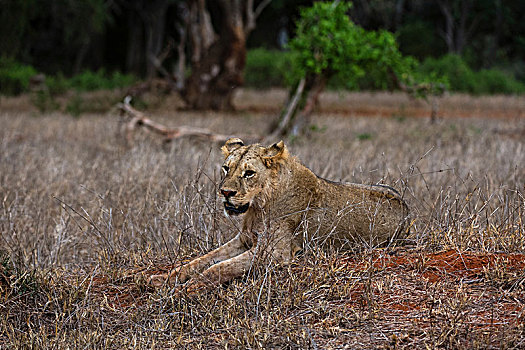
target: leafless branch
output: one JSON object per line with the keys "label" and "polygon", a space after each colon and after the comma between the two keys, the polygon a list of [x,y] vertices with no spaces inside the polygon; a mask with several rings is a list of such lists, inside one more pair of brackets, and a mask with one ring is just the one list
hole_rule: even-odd
{"label": "leafless branch", "polygon": [[254,0],[248,0],[246,4],[246,23],[244,27],[245,34],[250,33],[256,26],[256,21],[259,16],[266,6],[268,6],[271,2],[271,0],[264,0],[253,10],[254,4]]}
{"label": "leafless branch", "polygon": [[177,83],[174,78],[162,65],[162,60],[153,55],[149,55],[149,59],[152,64],[159,73],[165,78],[172,90],[177,91],[178,91],[177,84]]}

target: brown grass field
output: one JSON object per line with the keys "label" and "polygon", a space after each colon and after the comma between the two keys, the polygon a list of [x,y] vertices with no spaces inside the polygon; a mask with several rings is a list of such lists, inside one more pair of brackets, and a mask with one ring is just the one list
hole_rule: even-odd
{"label": "brown grass field", "polygon": [[[339,181],[389,184],[399,190],[410,205],[413,220],[408,245],[385,249],[364,249],[357,253],[327,254],[312,246],[290,265],[256,266],[248,276],[199,295],[176,294],[168,287],[156,290],[146,285],[147,276],[170,268],[221,245],[235,233],[239,222],[225,218],[216,192],[222,158],[218,145],[185,137],[166,145],[153,135],[137,131],[132,146],[126,146],[119,132],[119,118],[115,110],[102,114],[85,114],[77,118],[58,112],[40,114],[30,105],[28,96],[0,100],[0,349],[54,348],[115,349],[215,348],[310,349],[442,348],[525,349],[525,103],[523,97],[489,97],[447,96],[441,102],[438,122],[430,125],[428,105],[396,93],[326,93],[315,116],[312,135],[285,140],[291,151],[320,176]],[[283,103],[286,94],[280,90],[256,91],[239,91],[236,113],[191,112],[177,109],[178,101],[171,97],[146,111],[151,118],[168,126],[187,125],[205,127],[224,134],[263,134]]]}

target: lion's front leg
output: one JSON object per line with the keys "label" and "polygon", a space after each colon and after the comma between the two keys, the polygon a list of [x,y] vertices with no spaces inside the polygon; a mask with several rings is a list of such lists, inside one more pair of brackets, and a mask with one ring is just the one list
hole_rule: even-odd
{"label": "lion's front leg", "polygon": [[254,246],[250,249],[241,254],[216,264],[208,268],[201,274],[190,279],[184,288],[190,293],[195,292],[201,289],[204,289],[228,282],[245,274],[249,271],[255,261],[263,262],[265,264],[269,263],[268,259],[281,264],[288,264],[293,257],[291,237],[289,231],[280,229],[275,231],[272,235],[263,235],[258,237],[259,241],[258,246]]}
{"label": "lion's front leg", "polygon": [[157,287],[162,285],[166,282],[171,285],[177,281],[181,283],[185,282],[194,274],[202,271],[209,266],[234,257],[244,252],[248,249],[246,239],[240,233],[237,236],[225,244],[201,257],[197,258],[186,264],[174,270],[167,274],[154,275],[150,277],[150,283]]}
{"label": "lion's front leg", "polygon": [[228,282],[247,273],[250,269],[253,263],[255,254],[255,246],[241,254],[216,264],[207,269],[201,274],[189,280],[185,287],[189,293],[195,292],[200,289],[216,286],[220,284]]}

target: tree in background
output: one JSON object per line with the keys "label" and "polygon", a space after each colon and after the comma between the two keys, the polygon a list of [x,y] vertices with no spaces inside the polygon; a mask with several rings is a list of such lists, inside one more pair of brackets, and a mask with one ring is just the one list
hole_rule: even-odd
{"label": "tree in background", "polygon": [[100,66],[103,61],[101,48],[104,43],[103,36],[106,26],[110,21],[109,4],[103,0],[86,0],[82,1],[66,0],[57,1],[13,0],[6,0],[1,2],[0,9],[0,56],[18,59],[31,64],[44,67],[51,71],[61,71],[65,70],[69,73],[76,73],[85,68],[88,55],[91,64],[96,63]]}
{"label": "tree in background", "polygon": [[[206,109],[223,110],[233,109],[232,101],[233,91],[243,84],[243,74],[246,57],[246,39],[255,27],[256,19],[264,8],[269,4],[270,0],[259,1],[256,5],[254,0],[220,0],[209,2],[202,0],[175,1],[171,0],[118,0],[121,6],[131,11],[137,22],[142,24],[143,30],[136,26],[128,25],[128,68],[136,67],[141,61],[141,56],[146,58],[146,78],[152,78],[159,72],[170,81],[173,88],[179,91],[189,108],[202,110]],[[169,25],[175,28],[176,35],[170,37],[166,33],[166,20],[170,9],[174,9],[177,15]],[[172,51],[176,52],[177,61],[172,70],[165,67],[164,60],[172,55]],[[186,71],[191,74],[186,78]],[[143,56],[138,53],[143,52]]]}
{"label": "tree in background", "polygon": [[34,0],[13,0],[9,1],[1,2],[0,17],[0,54],[5,57],[12,58],[18,58],[24,49],[24,37],[30,29],[30,21],[34,16],[36,1]]}
{"label": "tree in background", "polygon": [[157,72],[153,58],[159,56],[165,44],[166,36],[166,27],[168,24],[168,11],[176,2],[176,0],[116,0],[112,8],[116,15],[125,17],[127,33],[126,66],[127,70],[140,75],[144,71],[146,78],[150,79],[156,76]]}
{"label": "tree in background", "polygon": [[467,42],[470,37],[475,25],[476,21],[472,19],[472,14],[473,0],[438,0],[437,2],[442,13],[445,21],[444,29],[440,30],[440,33],[447,45],[449,53],[461,54],[466,46]]}
{"label": "tree in background", "polygon": [[336,2],[330,3],[318,2],[309,8],[304,8],[301,12],[301,17],[297,23],[296,36],[289,42],[292,53],[293,78],[295,82],[290,99],[282,114],[278,124],[269,138],[276,138],[280,135],[291,132],[295,134],[302,132],[308,123],[309,117],[317,104],[319,96],[330,79],[336,74],[350,87],[355,86],[360,79],[366,77],[378,88],[398,88],[407,89],[416,61],[409,57],[404,57],[398,49],[395,38],[392,33],[385,31],[367,31],[353,23],[346,13],[352,7],[351,3]]}
{"label": "tree in background", "polygon": [[253,0],[218,0],[207,6],[215,6],[220,15],[215,27],[211,21],[211,16],[204,0],[190,0],[189,5],[188,26],[186,32],[188,36],[191,53],[190,61],[191,73],[182,90],[182,96],[191,109],[203,109],[226,110],[233,108],[232,99],[234,90],[243,84],[243,74],[246,58],[246,40],[248,36],[255,27],[256,19],[264,8],[270,1],[262,1],[256,8]]}
{"label": "tree in background", "polygon": [[[246,48],[282,49],[283,40],[277,41],[279,33],[286,38],[294,38],[296,29],[294,25],[302,6],[312,6],[314,0],[142,0],[51,0],[47,1],[27,0],[0,0],[0,69],[12,75],[12,63],[19,67],[28,66],[40,73],[69,77],[90,70],[99,72],[101,76],[115,70],[148,79],[162,75],[171,81],[171,87],[184,95],[190,108],[231,108],[231,93],[243,80],[244,52]],[[369,31],[389,30],[395,32],[401,53],[429,62],[451,52],[458,54],[473,72],[495,68],[503,75],[525,82],[525,23],[522,19],[525,8],[525,1],[497,0],[462,1],[456,0],[354,0],[354,7],[346,13],[359,26]],[[370,89],[376,86],[367,82],[358,86],[362,89]],[[30,73],[28,68],[24,73],[24,79]],[[202,97],[203,91],[211,97]],[[255,19],[258,27],[253,31]],[[18,86],[28,86],[26,81]],[[360,80],[366,81],[368,74]]]}

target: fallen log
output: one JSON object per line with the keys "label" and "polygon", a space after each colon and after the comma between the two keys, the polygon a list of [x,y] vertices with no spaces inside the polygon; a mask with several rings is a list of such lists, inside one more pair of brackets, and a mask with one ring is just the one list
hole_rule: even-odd
{"label": "fallen log", "polygon": [[[234,136],[239,137],[239,135],[228,135],[215,133],[208,129],[188,126],[180,126],[172,128],[169,128],[149,118],[143,113],[137,110],[130,105],[131,97],[127,96],[122,103],[118,103],[117,107],[122,117],[128,117],[124,121],[125,138],[129,146],[133,141],[133,134],[137,128],[142,127],[149,132],[157,134],[163,137],[163,141],[168,142],[181,137],[194,137],[213,142],[222,143]],[[256,140],[260,140],[261,136],[251,135],[244,135],[245,139]]]}

